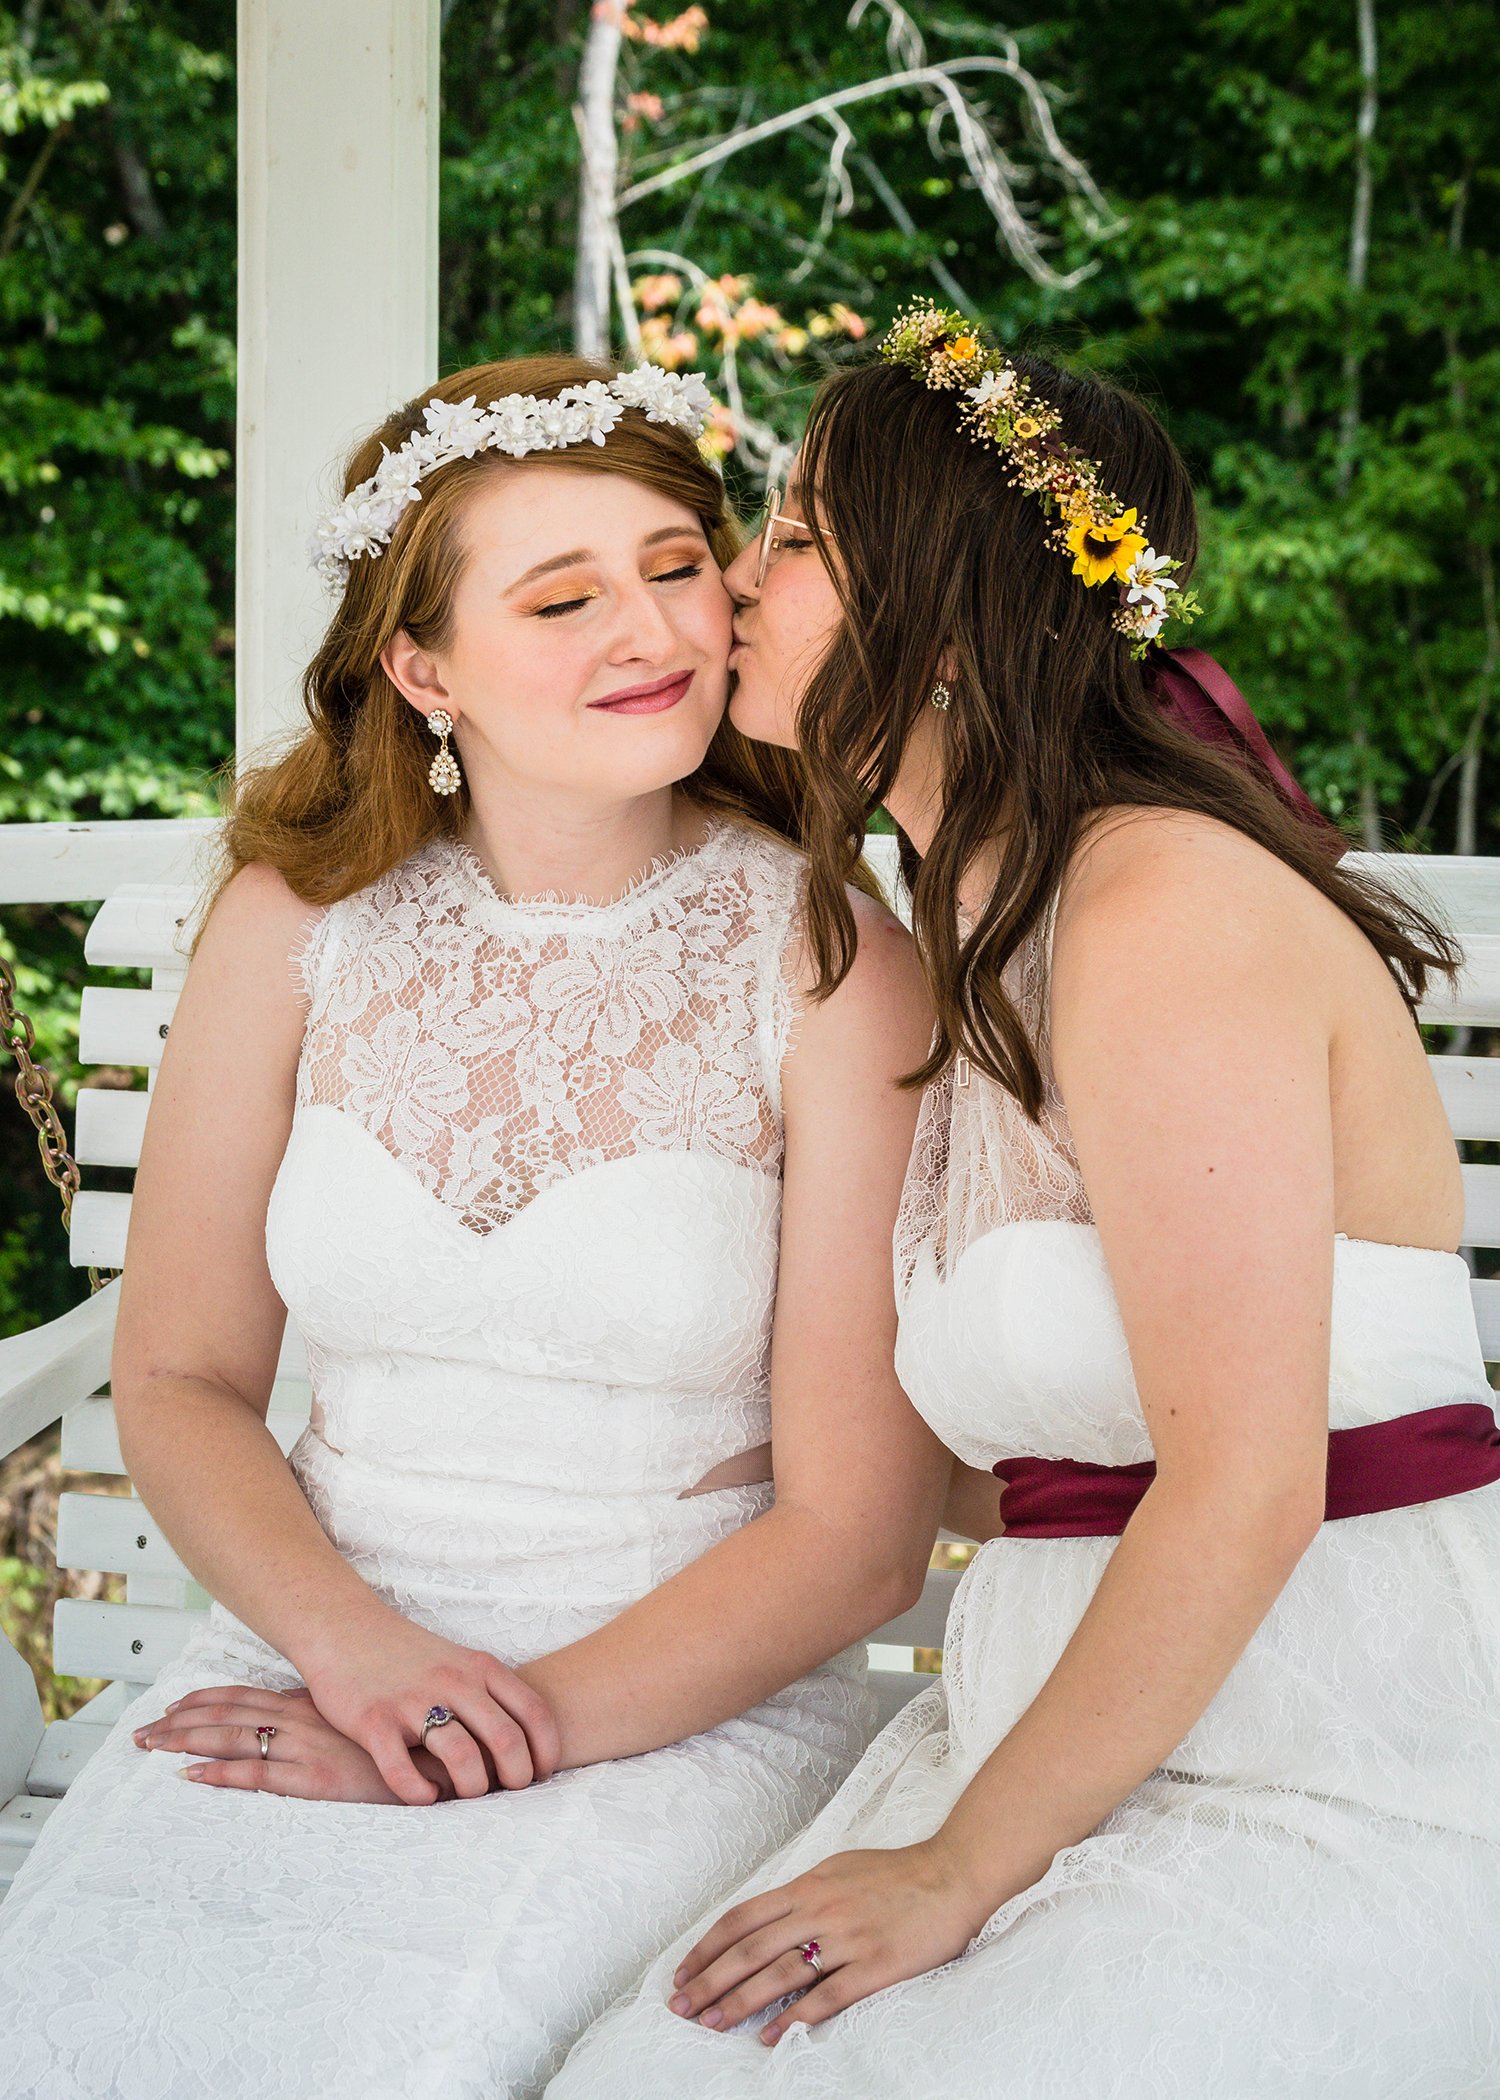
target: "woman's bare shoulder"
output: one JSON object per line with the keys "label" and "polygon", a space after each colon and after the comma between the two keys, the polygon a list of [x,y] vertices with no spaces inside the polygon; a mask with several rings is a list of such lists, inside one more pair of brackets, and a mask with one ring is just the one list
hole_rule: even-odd
{"label": "woman's bare shoulder", "polygon": [[823,999],[809,997],[817,973],[805,927],[795,970],[800,994],[807,1004],[797,1038],[797,1056],[805,1069],[824,1068],[853,1077],[857,1073],[879,1073],[884,1081],[921,1065],[931,1045],[933,1018],[931,1002],[916,945],[910,932],[883,902],[851,887],[846,892],[854,922],[856,942],[851,966],[837,987]]}
{"label": "woman's bare shoulder", "polygon": [[1130,806],[1096,812],[1071,856],[1058,899],[1058,948],[1086,929],[1116,935],[1128,924],[1148,924],[1157,937],[1173,937],[1174,931],[1191,946],[1271,934],[1279,939],[1326,921],[1338,909],[1298,872],[1269,849],[1218,818],[1197,811]]}
{"label": "woman's bare shoulder", "polygon": [[295,892],[281,872],[265,863],[251,862],[236,870],[214,897],[195,942],[185,998],[190,990],[197,1004],[207,999],[231,1023],[247,997],[269,1000],[290,1019],[305,1011],[305,998],[295,960],[296,950],[323,910]]}

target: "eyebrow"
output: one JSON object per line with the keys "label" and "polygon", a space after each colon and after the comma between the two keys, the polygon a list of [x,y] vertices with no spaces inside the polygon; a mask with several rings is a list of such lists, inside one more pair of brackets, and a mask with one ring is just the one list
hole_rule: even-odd
{"label": "eyebrow", "polygon": [[[528,582],[554,572],[598,559],[594,550],[584,548],[573,550],[550,558],[529,568],[507,588],[507,595]],[[647,535],[641,543],[642,547],[650,547],[668,540],[689,537],[703,538],[701,526],[691,525],[666,527]]]}

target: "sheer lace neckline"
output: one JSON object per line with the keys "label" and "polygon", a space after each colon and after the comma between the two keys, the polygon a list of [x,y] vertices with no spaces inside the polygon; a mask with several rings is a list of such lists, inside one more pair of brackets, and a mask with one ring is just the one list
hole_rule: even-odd
{"label": "sheer lace neckline", "polygon": [[704,835],[695,843],[657,856],[612,899],[598,900],[554,890],[512,895],[501,890],[475,850],[459,836],[440,835],[428,849],[444,857],[491,914],[530,920],[540,917],[576,920],[589,926],[604,926],[630,914],[643,903],[654,903],[664,893],[670,893],[684,877],[699,875],[733,834],[735,827],[718,814],[711,814]]}

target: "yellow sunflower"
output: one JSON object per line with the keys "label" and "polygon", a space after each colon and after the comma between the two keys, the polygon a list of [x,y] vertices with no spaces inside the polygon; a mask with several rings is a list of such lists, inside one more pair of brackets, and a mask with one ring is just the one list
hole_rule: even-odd
{"label": "yellow sunflower", "polygon": [[1092,588],[1112,580],[1123,581],[1136,558],[1146,547],[1145,534],[1135,530],[1138,512],[1133,508],[1104,523],[1094,522],[1086,512],[1078,515],[1066,535],[1066,547],[1075,557],[1072,573],[1083,578],[1087,586]]}
{"label": "yellow sunflower", "polygon": [[1016,436],[1024,441],[1039,435],[1041,426],[1037,419],[1026,414],[1016,419],[1014,427]]}

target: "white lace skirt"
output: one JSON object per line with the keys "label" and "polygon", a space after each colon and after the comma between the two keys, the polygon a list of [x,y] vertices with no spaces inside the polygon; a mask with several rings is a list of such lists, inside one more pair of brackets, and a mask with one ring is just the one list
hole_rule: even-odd
{"label": "white lace skirt", "polygon": [[297,1683],[275,1653],[218,1610],[175,1664],[124,1714],[47,1823],[0,1911],[0,2092],[6,2100],[533,2100],[583,2029],[693,1917],[720,1898],[827,1800],[867,1740],[867,1698],[846,1661],[816,1673],[744,1716],[672,1747],[566,1773],[522,1791],[414,1808],[311,1802],[189,1785],[175,1775],[189,1758],[137,1749],[130,1732],[191,1688],[227,1682]]}
{"label": "white lace skirt", "polygon": [[[1500,2091],[1500,1486],[1428,1506],[1326,1525],[1230,1678],[1178,1752],[1086,1841],[1061,1853],[1040,1882],[1000,1908],[957,1961],[869,1998],[812,2030],[794,2025],[772,2051],[757,2039],[765,2014],[724,2035],[684,2021],[665,2008],[680,1955],[727,1905],[716,1903],[655,1962],[636,1993],[598,2021],[548,2089],[548,2100],[1167,2100],[1493,2100]],[[937,1829],[968,1780],[1045,1680],[1097,1586],[1113,1541],[997,1541],[979,1552],[954,1601],[945,1678],[896,1717],[819,1818],[734,1894],[776,1886],[837,1851],[919,1842]]]}

